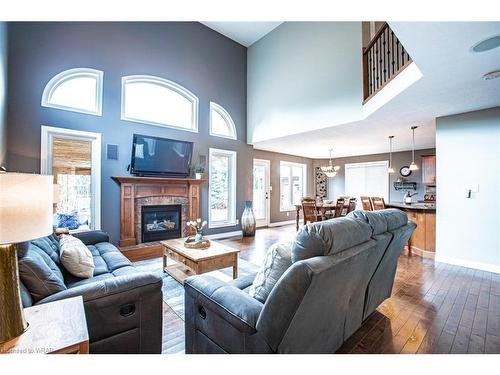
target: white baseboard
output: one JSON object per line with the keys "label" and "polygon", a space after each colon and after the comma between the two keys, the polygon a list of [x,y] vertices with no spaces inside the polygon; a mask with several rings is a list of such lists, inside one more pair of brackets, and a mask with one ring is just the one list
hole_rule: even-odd
{"label": "white baseboard", "polygon": [[500,266],[496,265],[478,262],[473,261],[459,258],[457,258],[436,254],[435,259],[436,262],[441,262],[464,267],[476,269],[484,271],[496,273],[500,274]]}
{"label": "white baseboard", "polygon": [[241,237],[243,236],[243,232],[240,230],[236,231],[226,232],[214,234],[204,236],[206,237],[206,238],[215,240],[218,239],[223,239],[233,237]]}
{"label": "white baseboard", "polygon": [[296,222],[296,220],[287,220],[289,221],[284,221],[271,223],[267,226],[270,227],[277,227],[286,225],[295,224]]}

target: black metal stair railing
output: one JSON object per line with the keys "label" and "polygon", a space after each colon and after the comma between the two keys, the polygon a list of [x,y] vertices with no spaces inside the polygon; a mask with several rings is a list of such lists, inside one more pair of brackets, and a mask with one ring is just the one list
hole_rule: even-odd
{"label": "black metal stair railing", "polygon": [[387,83],[408,66],[412,61],[410,56],[386,22],[375,35],[368,45],[363,50],[363,86],[364,102],[368,100],[384,87]]}

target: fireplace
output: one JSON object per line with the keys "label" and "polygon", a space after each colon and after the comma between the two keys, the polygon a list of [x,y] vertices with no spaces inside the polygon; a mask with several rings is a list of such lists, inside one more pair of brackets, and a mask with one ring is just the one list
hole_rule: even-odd
{"label": "fireplace", "polygon": [[141,207],[141,238],[143,243],[181,237],[181,229],[182,205],[146,205]]}

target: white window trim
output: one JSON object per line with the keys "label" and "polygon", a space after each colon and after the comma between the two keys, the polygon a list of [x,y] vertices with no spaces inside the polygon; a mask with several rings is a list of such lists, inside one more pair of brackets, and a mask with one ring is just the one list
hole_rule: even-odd
{"label": "white window trim", "polygon": [[93,224],[91,230],[101,230],[101,133],[96,133],[42,125],[41,128],[41,174],[48,175],[52,175],[52,141],[54,137],[73,139],[79,139],[92,142],[91,178],[92,208],[91,220]]}
{"label": "white window trim", "polygon": [[[161,77],[148,75],[131,75],[127,76],[123,76],[121,86],[121,120],[124,120],[139,123],[171,128],[177,130],[194,132],[198,133],[198,120],[199,100],[197,96],[181,85]],[[186,128],[170,124],[161,123],[139,119],[131,117],[127,117],[125,114],[125,84],[133,82],[145,82],[163,86],[178,93],[188,99],[192,104],[192,113],[191,128]]]}
{"label": "white window trim", "polygon": [[[103,79],[104,73],[103,71],[87,68],[73,68],[59,73],[50,79],[43,90],[41,102],[41,106],[80,113],[102,116]],[[96,78],[96,105],[97,111],[91,111],[74,107],[67,106],[50,103],[49,100],[54,90],[68,79],[77,76],[82,76],[86,75]]]}
{"label": "white window trim", "polygon": [[[223,107],[216,103],[211,101],[210,104],[210,118],[209,135],[213,136],[237,140],[237,133],[235,123],[230,115]],[[215,133],[212,130],[212,111],[218,112],[230,127],[232,132],[232,134],[228,136]]]}
{"label": "white window trim", "polygon": [[[235,151],[226,150],[213,148],[209,148],[209,193],[208,206],[209,222],[208,224],[209,228],[215,228],[228,227],[237,225],[236,212],[236,189],[237,167],[237,152]],[[230,172],[231,176],[230,196],[229,197],[231,202],[230,219],[229,221],[219,222],[213,222],[211,215],[211,194],[210,190],[211,172],[211,168],[210,164],[212,159],[212,154],[220,154],[227,155],[233,158],[233,164]]]}
{"label": "white window trim", "polygon": [[302,191],[303,196],[307,196],[307,165],[308,164],[285,161],[280,161],[280,172],[279,176],[280,184],[280,212],[288,212],[295,211],[295,207],[287,208],[289,207],[282,207],[281,204],[281,166],[294,166],[303,168],[303,193]]}
{"label": "white window trim", "polygon": [[[363,167],[378,166],[382,166],[386,168],[390,167],[389,166],[389,162],[388,160],[385,160],[381,161],[368,162],[354,163],[348,163],[344,165],[344,177],[348,174],[345,172],[349,169]],[[387,177],[385,180],[385,190],[386,194],[383,198],[387,201],[389,200],[390,191],[389,180],[389,176],[387,173]],[[348,193],[345,188],[346,183],[346,179],[344,179],[344,193],[348,195]],[[358,203],[360,202],[358,199]]]}

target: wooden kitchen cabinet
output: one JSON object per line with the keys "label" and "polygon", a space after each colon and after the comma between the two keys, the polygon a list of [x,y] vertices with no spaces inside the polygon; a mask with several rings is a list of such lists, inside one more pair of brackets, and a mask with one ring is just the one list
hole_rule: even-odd
{"label": "wooden kitchen cabinet", "polygon": [[428,185],[435,185],[436,183],[436,156],[434,155],[424,155],[426,156],[422,156],[422,180],[423,184]]}

